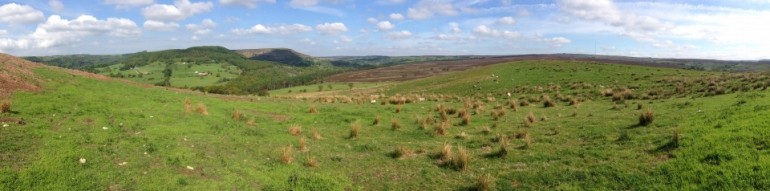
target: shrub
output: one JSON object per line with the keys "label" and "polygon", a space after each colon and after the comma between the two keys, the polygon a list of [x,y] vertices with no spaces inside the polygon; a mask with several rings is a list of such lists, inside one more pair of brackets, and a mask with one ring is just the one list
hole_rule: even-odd
{"label": "shrub", "polygon": [[207,109],[206,107],[203,103],[199,103],[197,106],[196,110],[199,114],[204,115],[209,115],[208,111],[207,113]]}
{"label": "shrub", "polygon": [[308,111],[308,113],[309,113],[313,114],[318,113],[318,112],[315,105],[311,105]]}
{"label": "shrub", "polygon": [[640,114],[639,119],[639,125],[643,126],[647,126],[652,123],[654,119],[654,115],[653,111],[649,110],[647,110],[647,111]]}
{"label": "shrub", "polygon": [[242,113],[238,110],[234,110],[233,115],[233,120],[237,121],[241,119],[243,115],[243,113]]}
{"label": "shrub", "polygon": [[359,124],[356,122],[355,122],[351,124],[351,130],[349,134],[349,138],[356,138],[359,134],[360,128],[361,128]]}
{"label": "shrub", "polygon": [[392,119],[391,122],[392,131],[393,130],[397,130],[401,128],[400,122],[396,119]]}
{"label": "shrub", "polygon": [[486,191],[491,190],[494,185],[495,180],[494,179],[491,175],[487,174],[482,174],[477,178],[477,182],[475,186],[475,190],[480,191]]}
{"label": "shrub", "polygon": [[301,128],[302,127],[296,124],[294,124],[290,126],[288,130],[289,134],[294,135],[292,136],[297,136],[301,135],[302,131]]}
{"label": "shrub", "polygon": [[284,149],[283,147],[280,157],[280,161],[285,164],[289,164],[293,162],[294,158],[293,155],[293,151],[292,147],[285,147]]}

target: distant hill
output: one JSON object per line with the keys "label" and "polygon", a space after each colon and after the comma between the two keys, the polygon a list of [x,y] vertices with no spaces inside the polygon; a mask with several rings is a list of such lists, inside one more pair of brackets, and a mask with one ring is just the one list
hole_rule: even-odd
{"label": "distant hill", "polygon": [[314,63],[314,58],[308,55],[303,54],[295,51],[291,49],[281,48],[267,48],[263,49],[255,49],[235,50],[237,53],[242,55],[247,58],[254,60],[270,61],[275,62],[282,63],[294,66],[304,67],[308,67]]}

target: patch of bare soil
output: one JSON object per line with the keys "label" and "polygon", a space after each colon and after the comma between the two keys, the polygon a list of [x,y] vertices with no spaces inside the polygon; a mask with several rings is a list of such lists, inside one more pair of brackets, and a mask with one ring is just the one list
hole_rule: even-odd
{"label": "patch of bare soil", "polygon": [[21,90],[32,91],[38,91],[41,87],[41,80],[34,74],[33,69],[44,65],[32,62],[19,58],[4,54],[0,54],[0,99],[8,98],[13,92]]}

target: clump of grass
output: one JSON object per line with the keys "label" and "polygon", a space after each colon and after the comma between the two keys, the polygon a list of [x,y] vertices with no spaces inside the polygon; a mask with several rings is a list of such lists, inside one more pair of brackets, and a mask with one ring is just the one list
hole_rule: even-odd
{"label": "clump of grass", "polygon": [[392,156],[394,158],[398,159],[402,159],[409,156],[413,155],[414,153],[412,150],[405,146],[399,146],[393,151]]}
{"label": "clump of grass", "polygon": [[527,114],[526,118],[525,118],[527,122],[532,123],[536,122],[536,118],[532,112],[531,112]]}
{"label": "clump of grass", "polygon": [[284,149],[283,147],[280,157],[280,161],[284,164],[290,164],[292,163],[294,159],[293,155],[293,151],[292,147],[285,147]]}
{"label": "clump of grass", "polygon": [[453,158],[452,163],[453,168],[457,169],[455,170],[463,171],[467,170],[469,161],[469,156],[466,149],[464,147],[460,147],[459,146],[457,155]]}
{"label": "clump of grass", "polygon": [[255,118],[249,118],[249,121],[248,119],[246,123],[248,126],[252,126],[252,127],[256,125],[256,123],[254,119]]}
{"label": "clump of grass", "polygon": [[288,130],[289,134],[294,135],[292,136],[297,136],[301,135],[302,131],[301,126],[298,125],[298,124],[294,124],[290,126]]}
{"label": "clump of grass", "polygon": [[464,116],[468,115],[468,113],[466,109],[461,109],[457,111],[457,117],[460,118],[464,117]]}
{"label": "clump of grass", "polygon": [[377,117],[376,115],[372,124],[372,125],[376,125],[375,126],[379,124],[381,119],[381,118],[378,114]]}
{"label": "clump of grass", "polygon": [[392,119],[391,122],[391,126],[392,130],[397,130],[401,128],[400,121],[397,119]]}
{"label": "clump of grass", "polygon": [[446,135],[448,132],[448,128],[449,130],[450,124],[447,122],[440,122],[442,123],[438,124],[434,127],[434,131],[433,134],[436,135]]}
{"label": "clump of grass", "polygon": [[541,118],[541,121],[548,121],[549,118],[545,115],[544,114]]}
{"label": "clump of grass", "polygon": [[437,155],[437,157],[440,161],[447,162],[451,161],[454,157],[454,155],[452,151],[452,147],[450,144],[446,143],[444,143],[439,152]]}
{"label": "clump of grass", "polygon": [[189,97],[185,99],[184,103],[185,113],[190,113],[192,109],[191,102],[189,98]]}
{"label": "clump of grass", "polygon": [[577,117],[577,115],[578,115],[576,110],[573,110],[572,114],[570,115],[573,117]]}
{"label": "clump of grass", "polygon": [[482,174],[477,178],[477,182],[475,186],[475,190],[480,191],[486,191],[491,190],[494,186],[494,177],[488,174]]}
{"label": "clump of grass", "polygon": [[526,149],[531,148],[532,144],[531,134],[527,133],[523,135],[524,146],[522,148]]}
{"label": "clump of grass", "polygon": [[234,110],[233,113],[233,120],[238,121],[243,117],[243,113],[238,110]]}
{"label": "clump of grass", "polygon": [[398,105],[396,108],[395,113],[400,113],[402,109],[402,105]]}
{"label": "clump of grass", "polygon": [[354,138],[358,137],[361,126],[357,123],[359,122],[353,122],[351,125],[351,130],[348,138]]}
{"label": "clump of grass", "polygon": [[304,137],[300,137],[299,141],[298,150],[301,151],[306,151],[307,149],[307,143]]}
{"label": "clump of grass", "polygon": [[530,105],[530,103],[526,100],[520,100],[522,101],[518,104],[521,106],[526,107]]}
{"label": "clump of grass", "polygon": [[196,110],[199,114],[204,115],[209,115],[209,114],[206,107],[203,103],[199,103],[197,106]]}
{"label": "clump of grass", "polygon": [[678,148],[679,146],[680,138],[680,134],[678,130],[674,130],[672,135],[671,144],[674,148]]}
{"label": "clump of grass", "polygon": [[308,111],[308,113],[313,114],[319,113],[318,112],[318,111],[315,105],[311,105]]}
{"label": "clump of grass", "polygon": [[319,132],[317,130],[313,129],[312,133],[312,137],[310,137],[314,140],[318,140],[323,139],[323,138]]}
{"label": "clump of grass", "polygon": [[446,122],[449,121],[449,117],[445,110],[441,110],[443,111],[440,111],[440,115],[441,119],[442,122]]}
{"label": "clump of grass", "polygon": [[639,110],[643,109],[643,104],[642,103],[638,103],[637,106],[637,110]]}
{"label": "clump of grass", "polygon": [[481,128],[481,132],[486,135],[490,134],[491,132],[491,130],[489,126],[482,126]]}
{"label": "clump of grass", "polygon": [[555,102],[553,102],[553,100],[547,95],[543,95],[542,97],[543,103],[545,108],[552,107],[556,106]]}
{"label": "clump of grass", "polygon": [[513,99],[509,101],[509,105],[510,109],[514,111],[518,111],[518,105],[516,101],[517,100],[513,100]]}
{"label": "clump of grass", "polygon": [[463,115],[462,118],[461,125],[466,126],[470,124],[471,120],[471,119],[470,115]]}
{"label": "clump of grass", "polygon": [[647,126],[651,124],[653,122],[654,118],[654,114],[652,110],[647,110],[647,111],[640,114],[639,119],[639,125],[643,126]]}
{"label": "clump of grass", "polygon": [[0,105],[0,113],[9,113],[11,110],[11,106],[12,106],[10,101],[6,100],[3,100],[1,104]]}
{"label": "clump of grass", "polygon": [[576,106],[580,104],[579,100],[574,98],[571,98],[569,101],[569,105],[572,106]]}
{"label": "clump of grass", "polygon": [[315,158],[310,155],[308,155],[306,161],[305,166],[310,167],[316,167],[318,166],[318,162],[315,159]]}
{"label": "clump of grass", "polygon": [[468,136],[464,131],[459,134],[455,136],[455,138],[460,139],[467,139],[468,137]]}
{"label": "clump of grass", "polygon": [[494,154],[498,157],[506,157],[509,152],[508,141],[505,137],[501,135],[499,139],[500,145],[500,146],[496,154]]}

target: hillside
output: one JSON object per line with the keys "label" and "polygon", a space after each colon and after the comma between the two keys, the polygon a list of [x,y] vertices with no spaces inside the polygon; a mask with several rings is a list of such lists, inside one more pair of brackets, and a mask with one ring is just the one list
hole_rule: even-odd
{"label": "hillside", "polygon": [[314,62],[313,57],[300,53],[290,49],[282,48],[266,48],[264,49],[256,49],[234,50],[238,53],[249,59],[256,60],[269,61],[288,64],[289,65],[301,67],[306,67],[311,66]]}
{"label": "hillside", "polygon": [[296,92],[277,97],[227,96],[141,85],[113,79],[100,79],[53,67],[46,67],[1,55],[2,75],[38,86],[41,91],[18,91],[8,98],[9,110],[0,114],[0,190],[11,190],[467,190],[489,188],[495,190],[770,190],[770,157],[767,131],[770,121],[769,77],[760,73],[723,73],[587,62],[528,60],[485,66],[422,79],[391,83],[386,86],[360,84],[349,88],[333,87],[334,94],[309,97],[311,92]]}

